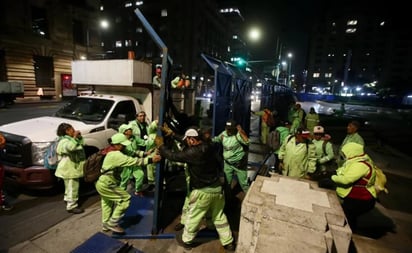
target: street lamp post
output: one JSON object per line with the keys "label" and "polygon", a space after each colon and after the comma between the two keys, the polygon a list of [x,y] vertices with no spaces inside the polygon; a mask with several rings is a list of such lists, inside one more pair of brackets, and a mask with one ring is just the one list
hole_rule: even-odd
{"label": "street lamp post", "polygon": [[292,53],[288,53],[287,57],[288,59],[288,86],[291,87],[291,67],[292,63],[291,65],[293,55]]}
{"label": "street lamp post", "polygon": [[[281,64],[283,67],[282,66],[282,71],[285,70],[285,66],[287,66],[287,65],[286,61],[282,61]],[[287,81],[288,79],[283,73],[283,79],[284,85],[287,85]]]}

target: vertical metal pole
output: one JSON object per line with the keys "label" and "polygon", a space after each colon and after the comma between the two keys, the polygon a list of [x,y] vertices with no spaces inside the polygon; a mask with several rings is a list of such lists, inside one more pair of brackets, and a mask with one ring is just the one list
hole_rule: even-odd
{"label": "vertical metal pole", "polygon": [[89,30],[89,26],[87,23],[86,36],[86,59],[89,60],[89,49],[90,43]]}
{"label": "vertical metal pole", "polygon": [[[160,107],[158,127],[157,134],[161,135],[162,133],[160,128],[163,124],[164,119],[163,118],[165,111],[166,87],[170,87],[166,84],[166,80],[168,65],[168,60],[172,65],[173,63],[172,59],[169,56],[167,47],[146,19],[138,8],[136,8],[135,13],[144,26],[148,33],[162,51],[163,55],[162,62],[162,69],[160,101]],[[159,162],[156,167],[156,184],[154,200],[153,221],[152,230],[152,234],[158,234],[159,232],[160,204],[163,189],[162,185],[164,176],[161,169]]]}
{"label": "vertical metal pole", "polygon": [[289,59],[288,70],[288,86],[291,87],[291,65],[292,61],[290,57]]}

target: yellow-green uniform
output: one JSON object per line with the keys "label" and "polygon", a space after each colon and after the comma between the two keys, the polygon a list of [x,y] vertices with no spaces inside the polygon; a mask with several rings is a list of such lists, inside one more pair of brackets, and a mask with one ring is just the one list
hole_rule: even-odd
{"label": "yellow-green uniform", "polygon": [[313,128],[319,124],[319,115],[317,113],[313,112],[314,113],[310,112],[306,115],[305,119],[306,125],[306,129],[308,129],[309,130],[312,135],[313,133]]}
{"label": "yellow-green uniform", "polygon": [[290,133],[293,134],[294,134],[297,129],[302,126],[302,123],[304,115],[303,109],[297,109],[299,110],[295,110],[292,116],[292,125],[290,129]]}
{"label": "yellow-green uniform", "polygon": [[79,178],[83,177],[83,166],[85,159],[85,153],[83,147],[83,143],[84,143],[82,138],[73,138],[70,136],[66,135],[59,138],[59,143],[58,143],[56,152],[57,152],[59,158],[59,162],[55,173],[56,177],[62,178],[64,182],[65,188],[64,201],[66,201],[66,210],[72,210],[78,206],[79,188]]}
{"label": "yellow-green uniform", "polygon": [[[270,128],[265,121],[262,120],[261,123],[261,135],[260,140],[262,144],[266,144],[267,142],[267,138],[269,134],[270,130]],[[254,114],[261,117],[263,120],[263,115],[267,112],[263,111],[257,111],[259,112],[255,112]]]}
{"label": "yellow-green uniform", "polygon": [[152,162],[150,158],[140,158],[127,156],[120,151],[110,151],[105,156],[101,170],[102,174],[96,183],[96,189],[101,197],[102,218],[103,228],[106,224],[110,226],[116,226],[124,215],[130,203],[131,195],[127,192],[119,185],[120,181],[120,174],[124,167],[133,166],[143,166]]}
{"label": "yellow-green uniform", "polygon": [[[148,138],[146,144],[146,152],[150,150],[152,150],[156,148],[156,145],[154,141],[156,137],[156,128],[155,128],[152,127],[148,129]],[[151,184],[155,184],[155,176],[156,164],[148,164],[146,167],[147,177],[148,183]],[[153,155],[156,153],[152,152]]]}
{"label": "yellow-green uniform", "polygon": [[363,146],[365,146],[365,144],[364,140],[361,135],[357,132],[356,132],[352,134],[347,134],[341,145],[339,149],[338,164],[340,166],[342,166],[344,161],[341,159],[340,154],[342,150],[342,147],[348,143],[352,143],[351,142],[359,144]]}
{"label": "yellow-green uniform", "polygon": [[[317,170],[320,171],[326,171],[327,169],[324,165],[324,164],[333,159],[335,155],[334,155],[332,143],[321,139],[319,140],[313,139],[312,141],[314,144],[316,148],[316,154]],[[322,147],[325,145],[325,148]],[[323,143],[326,142],[325,144]]]}
{"label": "yellow-green uniform", "polygon": [[239,132],[235,135],[229,136],[225,130],[211,140],[214,142],[218,142],[222,143],[223,149],[224,167],[224,171],[226,179],[228,184],[231,185],[234,173],[237,177],[240,185],[242,189],[245,193],[248,191],[249,187],[247,172],[247,157],[243,157],[248,154],[246,154],[242,145],[249,145],[249,141],[244,141]]}
{"label": "yellow-green uniform", "polygon": [[133,134],[136,138],[136,143],[137,143],[140,150],[145,150],[147,144],[147,140],[148,134],[153,128],[156,129],[157,125],[156,121],[151,122],[150,124],[144,123],[143,124],[137,121],[138,120],[132,120],[134,121],[130,121],[128,125],[129,125],[132,130]]}
{"label": "yellow-green uniform", "polygon": [[[126,191],[129,180],[133,177],[135,180],[135,191],[137,192],[141,191],[143,185],[144,177],[144,173],[142,167],[142,166],[137,165],[133,165],[131,166],[125,166],[122,171],[121,174],[120,186],[124,189],[125,189]],[[129,156],[136,157],[143,157],[144,155],[144,151],[139,150],[137,138],[133,136],[129,139],[131,143],[131,144],[125,147],[124,153]]]}
{"label": "yellow-green uniform", "polygon": [[166,148],[164,145],[159,148],[161,156],[173,161],[178,161],[186,163],[190,181],[189,186],[191,191],[188,197],[189,201],[186,216],[184,222],[185,224],[182,236],[182,242],[191,244],[198,233],[201,221],[204,217],[208,216],[218,232],[220,241],[223,246],[230,245],[233,241],[233,236],[226,216],[223,212],[225,201],[219,179],[219,172],[217,156],[215,148],[209,144],[204,142],[195,146],[190,146],[179,152],[173,152],[171,148]]}
{"label": "yellow-green uniform", "polygon": [[376,171],[374,168],[374,163],[368,155],[364,153],[364,147],[360,144],[351,142],[342,147],[342,152],[345,157],[346,158],[342,167],[338,168],[337,173],[330,178],[337,184],[336,192],[339,197],[343,199],[342,207],[348,220],[348,222],[352,230],[356,229],[357,221],[357,217],[371,210],[375,205],[377,195],[375,187]]}
{"label": "yellow-green uniform", "polygon": [[282,174],[288,176],[298,178],[303,178],[307,173],[311,173],[315,172],[316,168],[316,153],[315,146],[307,139],[308,143],[303,142],[299,144],[294,136],[287,138],[281,147],[278,155],[280,160],[283,160],[283,169]]}

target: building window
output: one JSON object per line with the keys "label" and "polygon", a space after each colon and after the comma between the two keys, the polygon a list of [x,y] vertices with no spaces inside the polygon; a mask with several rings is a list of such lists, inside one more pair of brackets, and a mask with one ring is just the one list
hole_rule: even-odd
{"label": "building window", "polygon": [[348,26],[356,26],[357,24],[357,20],[348,20],[347,23]]}
{"label": "building window", "polygon": [[116,41],[115,44],[116,49],[117,48],[121,48],[122,46],[122,41]]}
{"label": "building window", "polygon": [[331,78],[332,77],[332,73],[325,73],[325,78]]}
{"label": "building window", "polygon": [[48,22],[47,18],[46,11],[44,8],[34,7],[36,6],[31,6],[31,19],[32,29],[33,33],[42,37],[48,38],[49,36]]}
{"label": "building window", "polygon": [[313,73],[313,78],[319,78],[320,74],[321,73]]}
{"label": "building window", "polygon": [[168,15],[167,9],[162,9],[161,12],[161,17],[167,17]]}
{"label": "building window", "polygon": [[356,28],[347,28],[346,31],[346,33],[355,33],[356,32]]}
{"label": "building window", "polygon": [[36,87],[50,87],[54,88],[54,74],[53,63],[53,59],[52,57],[42,56],[35,56],[37,55],[33,56],[34,66],[35,75]]}

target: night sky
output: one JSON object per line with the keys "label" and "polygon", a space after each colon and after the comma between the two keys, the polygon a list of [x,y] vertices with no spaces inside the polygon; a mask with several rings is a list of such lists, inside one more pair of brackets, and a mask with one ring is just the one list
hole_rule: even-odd
{"label": "night sky", "polygon": [[253,60],[258,60],[275,58],[276,42],[278,37],[283,47],[283,51],[289,51],[293,53],[294,57],[293,68],[297,70],[303,70],[305,65],[306,59],[309,34],[312,22],[323,0],[255,0],[253,1],[239,0],[242,15],[245,17],[246,24],[245,29],[254,26],[260,27],[262,34],[262,39],[258,42],[249,42],[249,48],[251,52]]}
{"label": "night sky", "polygon": [[342,6],[351,3],[356,5],[360,3],[371,8],[368,14],[375,15],[374,8],[382,10],[389,16],[404,20],[404,29],[410,29],[412,23],[409,12],[408,1],[400,0],[393,0],[389,2],[384,0],[286,0],[238,0],[242,15],[246,18],[245,30],[254,25],[260,27],[264,36],[259,43],[248,43],[253,60],[269,59],[275,56],[276,41],[278,36],[283,46],[283,51],[289,51],[293,53],[293,73],[305,69],[310,32],[314,19],[322,14],[326,8],[333,6]]}

